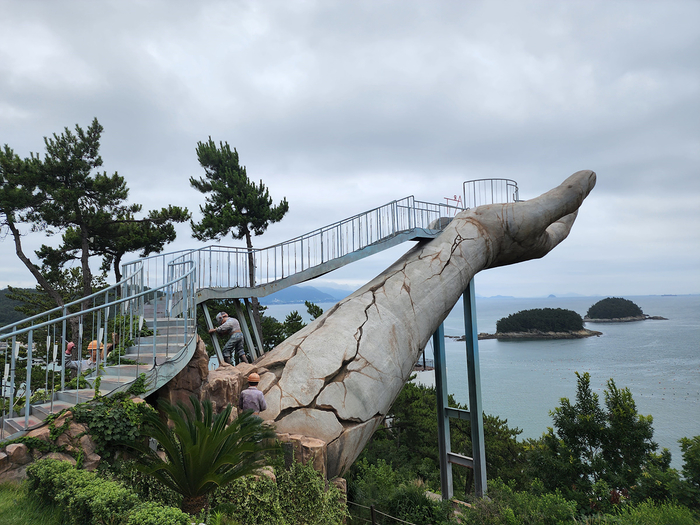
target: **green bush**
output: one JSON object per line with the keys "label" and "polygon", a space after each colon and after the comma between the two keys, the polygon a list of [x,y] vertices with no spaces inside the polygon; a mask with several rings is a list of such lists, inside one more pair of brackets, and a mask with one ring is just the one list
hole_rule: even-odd
{"label": "green bush", "polygon": [[630,506],[622,507],[618,512],[613,515],[606,515],[602,517],[601,524],[620,525],[697,525],[698,522],[690,509],[674,503],[669,503],[657,504],[651,501],[647,501],[634,506]]}
{"label": "green bush", "polygon": [[264,476],[257,479],[251,475],[234,480],[224,487],[216,490],[211,500],[211,506],[224,514],[235,517],[235,519],[247,525],[280,525],[285,524],[280,503],[278,485],[272,480]]}
{"label": "green bush", "polygon": [[[425,485],[408,479],[383,460],[379,458],[373,465],[364,458],[354,464],[355,472],[349,483],[349,500],[359,505],[367,507],[374,505],[376,509],[384,513],[409,522],[416,523],[449,524],[453,513],[450,503],[435,501],[427,497]],[[361,520],[367,518],[362,516],[355,516]]]}
{"label": "green bush", "polygon": [[135,508],[128,516],[124,525],[190,525],[191,521],[191,517],[187,514],[176,508],[164,506],[153,502],[149,502]]}
{"label": "green bush", "polygon": [[544,486],[536,480],[532,485],[530,491],[514,491],[512,484],[503,483],[500,479],[489,481],[488,499],[477,499],[471,502],[472,508],[463,510],[463,522],[467,524],[492,525],[556,525],[564,523],[573,523],[577,503],[566,500],[559,492],[551,493],[544,492]]}
{"label": "green bush", "polygon": [[433,525],[448,525],[455,522],[452,518],[454,513],[451,502],[445,501],[437,501],[429,498],[426,494],[425,488],[421,485],[415,484],[405,484],[396,488],[391,496],[382,506],[382,510],[391,516],[413,523],[429,523]]}
{"label": "green bush", "polygon": [[82,470],[72,469],[62,473],[59,478],[61,485],[55,495],[54,500],[59,506],[63,507],[70,522],[75,525],[118,523],[118,519],[132,509],[138,502],[137,496],[130,490],[118,483],[102,479],[92,472]]}
{"label": "green bush", "polygon": [[96,444],[96,452],[102,456],[110,456],[125,443],[134,443],[141,437],[140,427],[146,415],[155,411],[148,403],[134,403],[128,393],[119,393],[113,396],[102,398],[97,402],[80,404],[73,407],[73,416],[75,421],[86,425]]}
{"label": "green bush", "polygon": [[280,502],[283,514],[289,523],[303,523],[307,525],[341,524],[347,513],[342,493],[334,485],[326,483],[323,476],[309,465],[294,462],[289,469],[281,472],[277,477]]}
{"label": "green bush", "polygon": [[535,331],[548,332],[550,331],[555,332],[578,331],[583,329],[583,321],[580,315],[574,311],[558,308],[554,309],[550,308],[544,308],[542,309],[536,309],[524,310],[508,316],[497,321],[497,333],[526,332]]}
{"label": "green bush", "polygon": [[612,319],[628,317],[636,317],[644,315],[642,309],[632,301],[626,299],[613,297],[604,299],[591,306],[585,316],[590,319]]}
{"label": "green bush", "polygon": [[248,476],[239,478],[222,488],[216,490],[210,502],[213,509],[246,525],[325,525],[340,524],[347,515],[346,507],[340,492],[334,485],[327,485],[322,475],[310,466],[294,462],[289,470],[284,470],[277,474],[277,483],[266,476]]}
{"label": "green bush", "polygon": [[101,476],[107,479],[121,483],[135,492],[141,501],[145,501],[159,503],[165,506],[180,508],[182,496],[164,485],[154,477],[148,475],[137,468],[137,463],[132,460],[116,460],[111,463],[105,462],[101,462],[99,467]]}
{"label": "green bush", "polygon": [[29,490],[35,493],[44,503],[55,504],[63,510],[68,523],[76,525],[87,525],[94,524],[105,525],[121,523],[123,519],[139,502],[138,496],[133,492],[119,483],[103,479],[92,472],[77,469],[68,463],[50,459],[44,459],[34,463],[27,468]]}
{"label": "green bush", "polygon": [[55,500],[55,496],[62,484],[61,478],[65,472],[74,468],[69,462],[48,459],[37,461],[29,465],[26,471],[28,479],[28,489],[41,499],[45,503],[53,503]]}

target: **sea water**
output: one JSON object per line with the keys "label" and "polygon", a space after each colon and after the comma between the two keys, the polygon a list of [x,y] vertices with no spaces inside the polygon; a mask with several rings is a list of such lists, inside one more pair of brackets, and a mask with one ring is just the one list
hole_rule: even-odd
{"label": "sea water", "polygon": [[[581,339],[512,341],[479,340],[479,352],[483,411],[509,421],[508,425],[522,430],[521,438],[537,438],[553,424],[550,413],[564,396],[575,402],[576,373],[590,372],[592,390],[598,394],[602,405],[607,381],[612,378],[618,388],[629,388],[640,414],[653,416],[654,441],[672,452],[672,465],[678,469],[683,464],[678,439],[700,435],[700,295],[687,296],[627,296],[648,315],[665,317],[669,320],[650,320],[626,323],[588,323],[587,328],[602,332],[601,336]],[[495,332],[497,320],[522,310],[536,308],[562,308],[575,311],[583,316],[600,297],[584,297],[550,298],[476,298],[478,332]],[[446,337],[446,359],[448,388],[458,402],[468,404],[465,343]],[[463,308],[460,301],[445,321],[445,335],[457,337],[464,334]],[[267,313],[281,320],[294,309],[308,319],[303,305],[272,305]],[[419,373],[418,381],[433,385],[433,372]],[[432,358],[432,343],[428,343],[426,358]],[[324,310],[333,305],[321,304]]]}

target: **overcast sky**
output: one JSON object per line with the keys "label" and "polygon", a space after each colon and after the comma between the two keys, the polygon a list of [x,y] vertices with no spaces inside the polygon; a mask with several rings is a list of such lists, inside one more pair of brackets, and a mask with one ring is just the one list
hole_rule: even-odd
{"label": "overcast sky", "polygon": [[[696,1],[394,1],[64,1],[0,0],[0,144],[8,143],[21,157],[44,150],[43,137],[98,119],[104,127],[101,149],[105,171],[123,174],[131,189],[130,200],[153,210],[173,203],[197,213],[204,196],[189,186],[189,177],[203,175],[195,154],[196,143],[211,138],[235,146],[252,179],[265,181],[276,203],[285,196],[291,205],[288,215],[254,243],[264,247],[411,194],[423,201],[441,202],[461,192],[464,180],[492,177],[516,179],[523,199],[535,198],[581,168],[597,172],[598,184],[584,204],[570,237],[544,259],[484,272],[477,277],[477,294],[486,295],[538,296],[551,294],[620,295],[700,293],[700,2]],[[310,284],[359,286],[381,271],[410,246],[405,245],[342,269]],[[0,286],[36,284],[15,255],[11,237],[0,242]],[[202,246],[184,224],[169,250]],[[25,236],[27,252],[48,241],[40,233]]]}

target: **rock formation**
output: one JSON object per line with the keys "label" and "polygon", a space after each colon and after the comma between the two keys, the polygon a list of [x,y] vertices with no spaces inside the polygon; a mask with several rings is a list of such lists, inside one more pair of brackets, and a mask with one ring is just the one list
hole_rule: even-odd
{"label": "rock formation", "polygon": [[580,206],[595,184],[595,173],[580,170],[558,187],[532,200],[509,204],[493,204],[465,211],[457,215],[438,238],[417,245],[375,279],[330,309],[318,319],[257,360],[252,367],[261,375],[260,388],[265,392],[268,408],[261,416],[273,422],[280,433],[316,438],[326,443],[326,470],[329,478],[340,475],[350,466],[372,435],[410,375],[423,347],[454,306],[475,274],[482,270],[542,257],[568,236]]}

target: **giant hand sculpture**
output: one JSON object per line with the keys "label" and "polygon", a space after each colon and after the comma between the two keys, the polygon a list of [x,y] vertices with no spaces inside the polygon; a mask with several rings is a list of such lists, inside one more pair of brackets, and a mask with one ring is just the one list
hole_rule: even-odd
{"label": "giant hand sculpture", "polygon": [[454,306],[475,274],[484,269],[511,264],[544,256],[568,235],[580,206],[595,184],[596,176],[592,171],[580,171],[568,178],[562,185],[532,200],[517,203],[488,205],[460,212],[436,239],[417,245],[379,276],[330,309],[318,319],[265,355],[255,363],[262,374],[260,388],[265,392],[268,408],[261,417],[274,421],[279,432],[297,433],[321,439],[327,443],[327,473],[329,478],[341,474],[350,466],[372,435],[407,380],[426,343]]}

